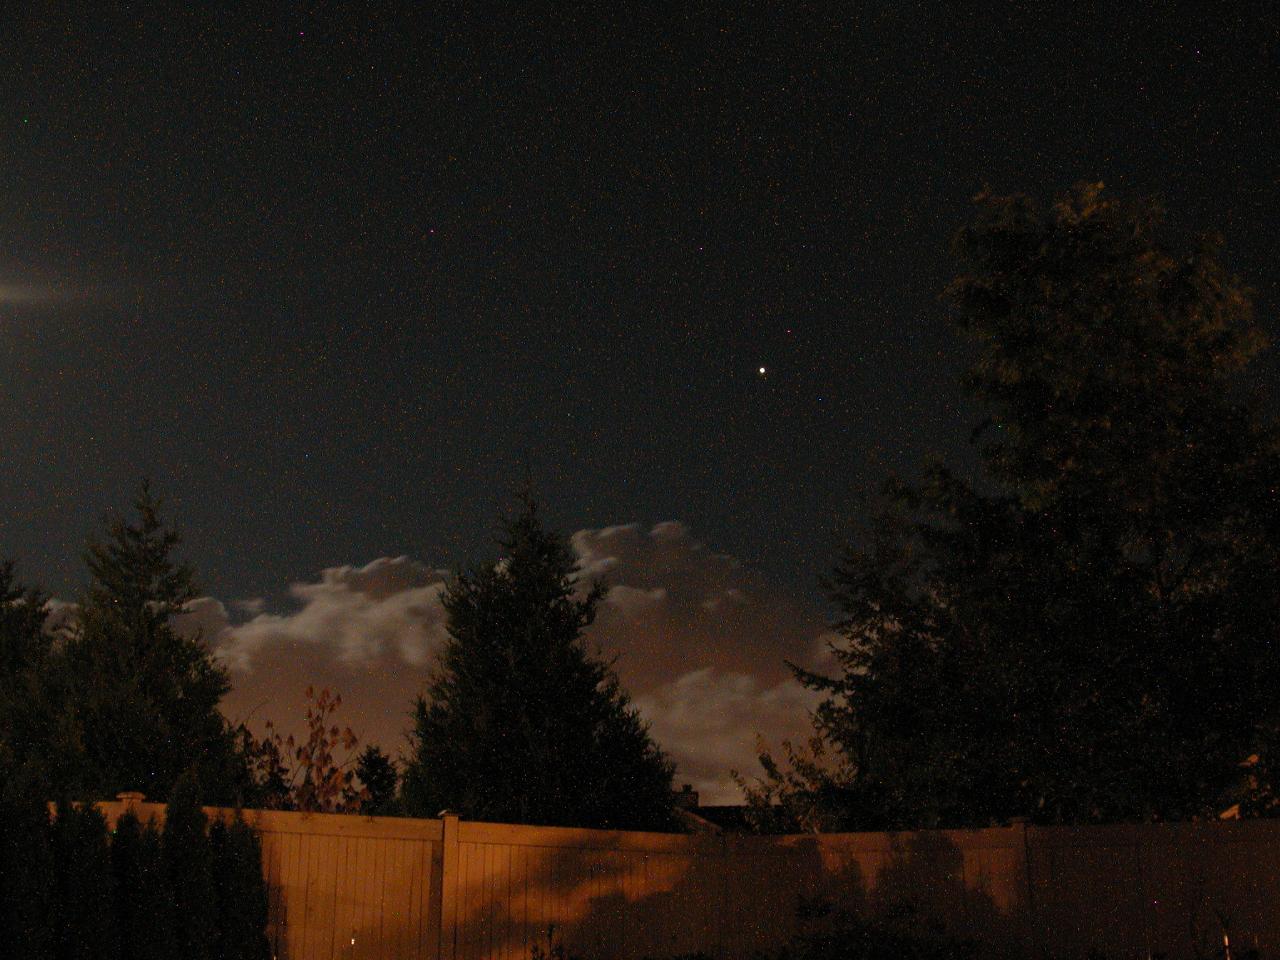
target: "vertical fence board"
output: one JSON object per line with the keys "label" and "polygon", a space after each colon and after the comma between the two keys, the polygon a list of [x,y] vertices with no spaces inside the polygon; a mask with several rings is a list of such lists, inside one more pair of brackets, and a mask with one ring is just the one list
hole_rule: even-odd
{"label": "vertical fence board", "polygon": [[351,838],[342,838],[338,845],[335,895],[337,903],[335,914],[334,948],[331,955],[335,958],[351,958],[359,942],[357,937],[358,913],[356,881],[359,855]]}
{"label": "vertical fence board", "polygon": [[442,843],[434,843],[426,850],[418,865],[423,877],[422,892],[416,901],[423,917],[423,928],[419,941],[422,945],[421,956],[424,960],[440,960],[439,931],[442,925],[444,852]]}
{"label": "vertical fence board", "polygon": [[376,875],[374,863],[381,840],[348,837],[346,841],[348,848],[346,856],[345,893],[348,903],[348,931],[338,957],[349,957],[353,960],[364,960],[380,950],[375,928],[371,930],[371,924],[376,925],[382,888],[381,878]]}
{"label": "vertical fence board", "polygon": [[416,841],[410,842],[385,840],[380,842],[375,862],[383,893],[378,932],[378,941],[385,957],[397,949],[415,960],[421,960],[423,940],[421,898],[423,894],[423,885],[418,863],[421,858],[425,844]]}
{"label": "vertical fence board", "polygon": [[430,912],[428,906],[430,897],[439,896],[434,886],[434,845],[423,843],[414,846],[410,856],[403,861],[400,868],[406,877],[410,878],[414,891],[409,900],[413,918],[413,949],[410,955],[417,960],[428,960],[435,955],[428,942],[429,938],[424,929],[429,922]]}
{"label": "vertical fence board", "polygon": [[314,844],[312,838],[306,835],[299,835],[299,863],[297,900],[299,909],[292,913],[299,919],[290,925],[293,938],[290,944],[291,960],[313,960],[313,955],[308,949],[310,940],[313,940],[311,919],[314,908],[311,868]]}
{"label": "vertical fence board", "polygon": [[361,935],[366,948],[362,956],[371,959],[387,952],[387,941],[393,924],[403,929],[408,919],[401,908],[401,901],[405,891],[404,879],[388,869],[391,852],[395,850],[412,849],[417,843],[405,841],[393,844],[382,838],[361,843],[358,861],[362,883],[360,888],[361,920]]}
{"label": "vertical fence board", "polygon": [[381,869],[387,896],[380,936],[384,955],[389,954],[398,947],[404,954],[417,960],[424,960],[424,942],[428,936],[424,929],[424,912],[423,899],[427,895],[422,864],[423,856],[430,857],[430,848],[426,844],[385,841],[380,852]]}

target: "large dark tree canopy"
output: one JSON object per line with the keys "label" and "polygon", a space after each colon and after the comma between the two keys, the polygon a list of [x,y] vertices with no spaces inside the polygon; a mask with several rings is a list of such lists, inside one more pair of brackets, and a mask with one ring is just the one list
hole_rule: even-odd
{"label": "large dark tree canopy", "polygon": [[847,552],[831,581],[848,643],[840,650],[843,673],[830,678],[802,672],[802,679],[831,695],[819,713],[819,727],[845,761],[840,776],[809,778],[807,804],[822,797],[862,824],[985,823],[1023,814],[1047,821],[1175,818],[1213,813],[1230,799],[1242,759],[1267,747],[1277,714],[1280,538],[1280,456],[1275,429],[1259,415],[1246,374],[1263,341],[1245,287],[1224,267],[1215,241],[1173,233],[1155,203],[1116,201],[1091,184],[1046,208],[1022,197],[980,197],[976,219],[956,239],[959,275],[948,290],[955,327],[977,345],[967,384],[989,416],[974,432],[981,470],[972,478],[935,465],[917,485],[893,481],[882,490],[870,529]]}
{"label": "large dark tree canopy", "polygon": [[[1155,205],[1103,199],[1100,186],[1087,186],[1045,211],[1023,198],[981,198],[978,221],[960,233],[955,245],[962,272],[949,288],[956,327],[979,345],[980,355],[966,378],[972,393],[987,406],[991,419],[982,432],[982,451],[989,474],[1029,506],[1074,504],[1127,520],[1114,530],[1146,543],[1184,528],[1193,534],[1199,521],[1235,508],[1251,491],[1230,485],[1258,452],[1263,429],[1241,397],[1238,375],[1264,344],[1245,289],[1222,265],[1215,240],[1172,236]],[[1213,485],[1231,502],[1219,506],[1204,494]]]}
{"label": "large dark tree canopy", "polygon": [[475,820],[621,828],[658,828],[670,825],[672,770],[606,663],[587,649],[582,632],[592,621],[602,591],[598,585],[580,594],[573,552],[563,538],[543,527],[532,500],[526,498],[521,513],[505,522],[500,544],[502,559],[457,577],[444,596],[449,636],[425,695],[414,708],[413,754],[405,772],[404,793],[410,813],[432,817],[445,807]]}
{"label": "large dark tree canopy", "polygon": [[191,568],[171,557],[180,538],[160,517],[160,504],[145,485],[135,503],[136,519],[111,519],[103,538],[92,540],[85,555],[92,579],[80,605],[73,629],[49,678],[63,711],[62,724],[73,728],[79,746],[77,763],[60,787],[86,797],[110,797],[120,790],[139,790],[151,797],[167,797],[182,773],[194,767],[210,800],[233,801],[242,778],[233,735],[217,706],[230,686],[225,671],[216,664],[202,638],[182,635],[172,627],[172,619],[196,595]]}
{"label": "large dark tree canopy", "polygon": [[0,562],[0,770],[8,773],[27,762],[30,756],[31,727],[30,718],[40,697],[40,674],[50,655],[51,639],[45,631],[46,599],[39,591],[17,582],[12,561]]}
{"label": "large dark tree canopy", "polygon": [[42,665],[50,649],[52,639],[43,631],[46,618],[46,598],[36,589],[22,585],[17,580],[12,561],[2,561],[0,565],[0,689],[9,689]]}

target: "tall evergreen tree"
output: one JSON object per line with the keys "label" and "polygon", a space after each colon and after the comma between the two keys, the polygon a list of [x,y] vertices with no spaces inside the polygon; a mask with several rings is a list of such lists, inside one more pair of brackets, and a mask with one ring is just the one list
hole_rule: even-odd
{"label": "tall evergreen tree", "polygon": [[398,812],[397,801],[397,791],[399,775],[394,761],[377,746],[371,744],[362,751],[357,759],[355,774],[367,796],[361,804],[361,812],[370,815],[392,815]]}
{"label": "tall evergreen tree", "polygon": [[39,591],[16,582],[12,561],[0,562],[0,774],[11,775],[20,767],[40,759],[42,747],[52,735],[53,721],[41,695],[40,676],[51,651],[51,638],[44,630],[47,598]]}
{"label": "tall evergreen tree", "polygon": [[1177,818],[1214,813],[1245,757],[1264,748],[1277,711],[1280,663],[1272,652],[1280,622],[1280,501],[1280,444],[1240,377],[1263,343],[1245,287],[1224,267],[1215,241],[1175,234],[1154,203],[1110,200],[1097,185],[1081,187],[1047,209],[1023,197],[981,197],[977,219],[956,240],[961,272],[950,288],[954,323],[978,348],[966,385],[989,416],[974,434],[982,472],[972,479],[937,465],[920,484],[889,483],[872,528],[845,555],[831,583],[847,643],[837,652],[844,671],[832,677],[800,672],[805,683],[830,695],[818,714],[819,728],[844,762],[838,777],[809,777],[809,799],[825,796],[859,825],[981,824],[1020,814],[1053,821]]}
{"label": "tall evergreen tree", "polygon": [[425,693],[415,704],[411,756],[404,774],[403,795],[410,814],[432,817],[445,807],[473,819],[524,823],[639,829],[667,827],[670,822],[672,766],[654,743],[607,662],[588,651],[582,632],[592,621],[603,590],[599,583],[580,594],[574,554],[563,538],[544,528],[531,495],[525,494],[519,514],[505,521],[499,543],[502,559],[457,576],[443,598],[449,634]]}
{"label": "tall evergreen tree", "polygon": [[208,800],[231,800],[242,777],[233,733],[217,708],[229,685],[225,671],[215,664],[203,639],[181,636],[171,622],[196,595],[191,566],[171,559],[180,536],[160,518],[160,502],[145,483],[135,502],[136,521],[118,517],[109,521],[104,538],[91,540],[85,555],[92,581],[80,605],[77,623],[62,660],[66,688],[62,695],[83,747],[83,763],[76,782],[66,786],[81,796],[110,798],[122,790],[139,790],[152,797],[168,796],[182,771],[195,764]]}
{"label": "tall evergreen tree", "polygon": [[40,667],[48,654],[52,639],[44,632],[44,624],[47,617],[46,605],[47,599],[39,590],[21,585],[16,578],[12,561],[2,561],[0,565],[0,690],[7,689],[25,675]]}

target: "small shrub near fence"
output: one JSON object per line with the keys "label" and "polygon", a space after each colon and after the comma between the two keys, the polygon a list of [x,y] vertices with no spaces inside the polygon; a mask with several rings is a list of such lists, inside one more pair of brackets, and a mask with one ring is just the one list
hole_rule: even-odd
{"label": "small shrub near fence", "polygon": [[0,795],[0,939],[7,955],[28,960],[187,960],[268,960],[270,953],[266,936],[267,904],[258,838],[244,822],[208,824],[191,784],[180,785],[167,810],[164,829],[140,822],[131,812],[119,817],[112,832],[101,814],[90,805],[59,804],[54,812],[34,788],[11,782]]}

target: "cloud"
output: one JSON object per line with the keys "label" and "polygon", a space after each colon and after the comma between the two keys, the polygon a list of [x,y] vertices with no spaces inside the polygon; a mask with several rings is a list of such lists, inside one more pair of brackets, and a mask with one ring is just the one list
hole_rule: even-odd
{"label": "cloud", "polygon": [[79,607],[75,602],[62,600],[55,598],[51,598],[45,603],[46,616],[44,627],[45,632],[56,638],[71,627]]}
{"label": "cloud", "polygon": [[266,598],[258,597],[238,600],[233,602],[232,605],[238,612],[250,617],[255,616],[264,612],[266,607]]}
{"label": "cloud", "polygon": [[173,618],[174,627],[187,636],[199,636],[209,643],[214,644],[224,635],[230,623],[227,608],[222,602],[212,597],[200,597],[188,603],[182,613]]}
{"label": "cloud", "polygon": [[705,802],[736,802],[740,795],[728,772],[733,768],[749,776],[757,770],[756,746],[759,736],[774,744],[784,739],[801,740],[810,733],[809,713],[817,699],[795,680],[785,661],[813,668],[823,668],[828,634],[821,611],[761,576],[732,556],[708,550],[682,523],[666,521],[647,530],[637,524],[579,531],[571,538],[585,578],[602,577],[610,587],[589,636],[607,653],[617,657],[616,668],[659,743],[676,759],[678,779],[694,784]]}
{"label": "cloud", "polygon": [[222,707],[229,717],[261,732],[263,721],[270,719],[283,731],[297,730],[305,709],[304,690],[310,686],[341,692],[345,703],[336,720],[357,730],[365,743],[378,743],[394,755],[402,749],[410,705],[423,686],[432,656],[445,638],[445,615],[439,601],[446,575],[407,557],[379,558],[361,567],[345,566],[322,570],[318,581],[292,584],[288,591],[292,612],[270,613],[260,597],[232,603],[230,608],[246,620],[234,623],[221,603],[205,599],[193,603],[192,622],[201,624],[217,655],[231,670],[232,688]]}
{"label": "cloud", "polygon": [[[345,566],[323,570],[319,582],[293,584],[288,593],[300,607],[291,614],[257,613],[244,623],[209,634],[218,638],[217,653],[232,667],[242,671],[253,671],[255,656],[268,647],[289,643],[301,646],[315,645],[319,652],[353,664],[365,664],[391,658],[417,667],[425,664],[444,637],[444,613],[438,600],[444,585],[444,574],[404,557],[378,559],[362,567]],[[248,601],[247,610],[261,610],[262,601]]]}
{"label": "cloud", "polygon": [[672,679],[672,664],[711,667],[723,674],[750,674],[770,685],[791,676],[783,660],[810,662],[814,638],[826,629],[820,610],[769,581],[731,556],[710,551],[679,522],[664,522],[646,530],[638,524],[579,531],[571,537],[585,579],[602,577],[610,588],[590,635],[603,647],[619,654],[618,671],[633,689],[648,689]]}
{"label": "cloud", "polygon": [[772,685],[764,685],[757,676],[744,673],[721,673],[709,667],[688,672],[636,698],[636,704],[651,723],[651,731],[659,743],[666,745],[678,760],[678,777],[681,783],[690,783],[700,794],[703,802],[738,802],[738,792],[728,772],[735,770],[749,779],[759,771],[757,746],[761,737],[776,746],[782,740],[802,741],[811,731],[808,717],[821,698],[791,678]]}
{"label": "cloud", "polygon": [[[694,783],[708,802],[732,802],[738,795],[728,771],[754,772],[757,734],[773,742],[806,736],[814,697],[794,680],[784,661],[820,666],[825,625],[820,610],[766,580],[731,556],[710,551],[681,523],[667,522],[647,529],[635,524],[580,531],[571,538],[586,583],[603,576],[608,589],[587,639],[610,659],[660,744],[676,759],[680,781]],[[441,600],[446,574],[404,556],[323,570],[318,580],[290,586],[291,612],[268,612],[261,600],[223,604],[209,597],[192,604],[183,627],[200,629],[232,672],[233,689],[224,706],[230,716],[256,724],[268,718],[287,730],[303,716],[302,691],[309,685],[339,690],[346,700],[338,720],[394,753],[403,748],[410,706],[427,679],[433,655],[447,637]]]}
{"label": "cloud", "polygon": [[605,596],[606,605],[623,617],[642,621],[654,611],[663,607],[668,601],[668,592],[666,588],[640,589],[623,585],[610,587]]}

